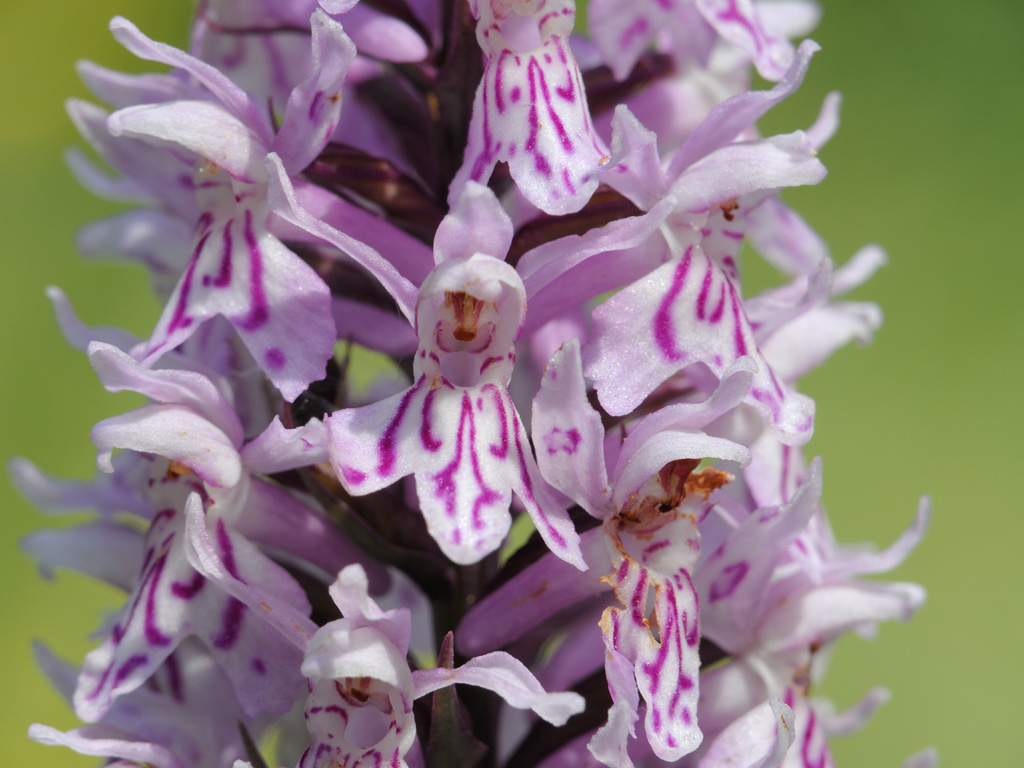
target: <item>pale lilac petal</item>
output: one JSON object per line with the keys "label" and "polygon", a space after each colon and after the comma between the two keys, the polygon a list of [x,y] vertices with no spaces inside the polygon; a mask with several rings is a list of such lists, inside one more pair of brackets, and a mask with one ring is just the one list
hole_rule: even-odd
{"label": "pale lilac petal", "polygon": [[21,457],[13,457],[7,465],[12,483],[18,491],[36,507],[49,512],[85,510],[94,510],[103,515],[111,515],[117,512],[130,512],[144,518],[152,517],[153,508],[142,496],[139,489],[130,485],[122,485],[118,476],[119,467],[115,465],[115,474],[111,482],[104,482],[107,475],[88,481],[69,480],[52,476],[44,472],[31,462]]}
{"label": "pale lilac petal", "polygon": [[599,414],[592,408],[587,400],[578,340],[572,339],[557,350],[545,369],[540,388],[533,402],[532,424],[533,440],[536,447],[538,464],[545,479],[555,488],[564,493],[595,517],[603,518],[609,509],[611,491],[604,462],[604,431]]}
{"label": "pale lilac petal", "polygon": [[630,758],[627,749],[630,736],[635,737],[635,724],[638,719],[636,711],[637,703],[619,700],[608,710],[608,719],[595,733],[587,745],[587,749],[601,764],[614,768],[633,768],[634,764]]}
{"label": "pale lilac petal", "polygon": [[581,551],[591,571],[583,573],[551,554],[547,554],[477,603],[463,619],[455,633],[457,647],[463,655],[472,656],[507,645],[545,620],[574,605],[606,592],[611,588],[591,575],[613,572],[603,529],[595,528],[580,535]]}
{"label": "pale lilac petal", "polygon": [[784,382],[794,382],[822,365],[834,352],[854,340],[862,345],[870,342],[882,323],[882,313],[879,307],[872,303],[854,302],[838,302],[814,309],[789,323],[761,344],[762,355],[770,362],[777,377]]}
{"label": "pale lilac petal", "polygon": [[20,548],[35,561],[43,578],[53,578],[56,567],[82,573],[128,592],[132,591],[138,571],[142,564],[142,536],[136,529],[103,520],[68,528],[37,530],[20,539]]}
{"label": "pale lilac petal", "polygon": [[887,583],[860,581],[819,587],[798,595],[790,595],[785,603],[774,608],[761,624],[758,631],[760,641],[767,647],[774,649],[786,649],[821,644],[836,637],[843,632],[888,621],[908,621],[925,600],[925,591],[920,585],[899,582]]}
{"label": "pale lilac petal", "polygon": [[826,175],[826,170],[802,131],[747,142],[737,142],[717,150],[692,164],[673,183],[671,190],[677,199],[677,210],[689,212],[700,212],[729,200],[754,192],[794,186],[818,184]]}
{"label": "pale lilac petal", "polygon": [[[624,103],[616,107],[612,121],[612,136],[611,159],[599,172],[600,180],[622,194],[643,210],[649,210],[669,193],[669,184],[658,151],[657,136],[639,121]],[[624,7],[630,4],[615,3]]]}
{"label": "pale lilac petal", "polygon": [[[428,57],[429,51],[423,38],[412,28],[402,20],[381,13],[365,3],[357,3],[345,12],[342,22],[361,53],[368,56],[398,63],[419,62]],[[324,4],[324,8],[333,14],[339,12]]]}
{"label": "pale lilac petal", "polygon": [[76,243],[83,256],[115,256],[128,258],[143,263],[152,274],[175,281],[187,265],[188,247],[192,237],[191,228],[180,218],[161,211],[149,209],[136,209],[85,224],[76,234]]}
{"label": "pale lilac petal", "polygon": [[[191,494],[185,508],[186,519],[184,552],[189,562],[196,571],[213,582],[231,597],[245,605],[280,633],[282,640],[287,640],[300,650],[304,650],[310,638],[318,628],[308,617],[309,605],[301,589],[282,568],[263,556],[245,539],[229,534],[221,521],[217,521],[217,547],[211,538],[205,513],[198,495]],[[238,563],[258,567],[262,560],[263,572],[255,579],[244,580],[237,571],[236,558]],[[275,659],[274,666],[284,665],[282,660]],[[226,563],[225,554],[233,553]]]}
{"label": "pale lilac petal", "polygon": [[[923,539],[931,520],[931,500],[927,495],[920,499],[915,517],[911,524],[894,543],[881,552],[865,551],[854,548],[840,548],[835,557],[834,566],[837,571],[841,570],[844,575],[859,575],[885,573],[899,566],[913,552]],[[853,550],[847,553],[847,549]]]}
{"label": "pale lilac petal", "polygon": [[411,611],[402,608],[383,611],[369,595],[369,581],[365,569],[360,565],[353,564],[343,568],[329,588],[329,594],[344,617],[347,626],[354,628],[362,626],[370,626],[382,633],[401,655],[407,655],[410,646],[411,636]]}
{"label": "pale lilac petal", "polygon": [[61,732],[51,727],[39,724],[34,724],[29,727],[28,737],[42,744],[66,746],[84,755],[100,756],[106,758],[119,758],[160,768],[190,768],[167,748],[155,744],[132,740],[129,734],[124,733],[115,728],[103,724],[86,725],[67,732]]}
{"label": "pale lilac petal", "polygon": [[116,39],[129,51],[140,58],[161,63],[187,72],[205,86],[238,118],[254,131],[265,146],[270,144],[272,132],[268,116],[256,106],[245,92],[215,67],[166,44],[154,41],[142,34],[135,25],[122,17],[116,17],[110,21],[110,29]]}
{"label": "pale lilac petal", "polygon": [[789,39],[806,36],[817,27],[822,15],[822,7],[814,0],[756,0],[758,13],[762,23],[765,27]]}
{"label": "pale lilac petal", "polygon": [[110,201],[137,204],[147,204],[153,202],[153,196],[133,180],[111,174],[102,169],[78,147],[69,147],[64,154],[65,162],[76,180],[86,189],[98,197]]}
{"label": "pale lilac petal", "polygon": [[138,202],[160,201],[187,220],[195,220],[197,211],[192,173],[195,163],[191,157],[181,157],[179,153],[170,153],[139,140],[126,137],[114,137],[107,128],[108,112],[98,106],[71,98],[65,104],[69,116],[83,137],[106,163],[124,176],[124,180],[115,180],[101,172],[78,151],[68,154],[69,163],[85,184],[106,196]]}
{"label": "pale lilac petal", "polygon": [[746,401],[758,409],[784,442],[800,444],[809,440],[813,426],[813,401],[779,382],[758,350],[738,292],[724,271],[715,265],[698,246],[691,246],[680,261],[669,262],[604,302],[593,313],[594,334],[582,350],[586,375],[594,380],[602,407],[614,415],[630,413],[656,387],[687,364],[704,363],[719,378],[735,360],[749,354],[759,366]]}
{"label": "pale lilac petal", "polygon": [[96,327],[85,326],[77,316],[66,295],[62,290],[54,286],[48,286],[45,293],[52,303],[58,326],[65,339],[73,348],[85,351],[92,341],[102,341],[123,350],[127,349],[138,342],[138,337],[120,329],[108,326]]}
{"label": "pale lilac petal", "polygon": [[241,457],[248,470],[253,473],[272,474],[300,467],[308,466],[328,460],[326,427],[320,419],[314,418],[304,425],[293,429],[286,429],[277,415],[261,434],[246,444],[241,451]]}
{"label": "pale lilac petal", "polygon": [[863,284],[874,275],[877,270],[888,263],[888,256],[884,249],[877,245],[872,244],[863,247],[853,254],[848,261],[835,271],[833,283],[833,296],[841,295]]}
{"label": "pale lilac petal", "polygon": [[842,712],[819,717],[823,731],[830,737],[851,735],[861,730],[879,708],[890,700],[891,694],[885,687],[874,687],[860,700]]}
{"label": "pale lilac petal", "polygon": [[632,427],[623,443],[612,472],[615,483],[622,476],[627,464],[642,446],[659,433],[669,430],[700,430],[739,405],[748,392],[756,366],[750,357],[741,357],[723,373],[721,382],[710,398],[700,403],[679,403],[666,406],[642,419]]}
{"label": "pale lilac petal", "polygon": [[338,338],[396,357],[411,355],[416,351],[418,342],[415,332],[406,319],[394,311],[388,311],[371,305],[335,296],[332,299],[332,314],[335,320]]}
{"label": "pale lilac petal", "polygon": [[[676,200],[671,197],[660,201],[647,213],[616,220],[580,235],[571,235],[548,242],[523,254],[516,266],[530,300],[530,326],[535,328],[552,317],[553,313],[582,302],[606,290],[603,286],[618,287],[628,282],[631,275],[629,271],[613,276],[611,282],[603,281],[588,268],[575,269],[595,255],[635,248],[647,242],[673,210]],[[582,290],[572,288],[572,282],[581,282],[587,287]],[[640,263],[633,269],[643,269],[643,261],[638,259]],[[555,295],[562,300],[559,306],[554,300]],[[541,314],[537,319],[533,317],[539,310]]]}
{"label": "pale lilac petal", "polygon": [[512,220],[493,192],[488,187],[471,180],[466,185],[451,211],[442,221],[436,232],[434,240],[434,261],[438,264],[446,260],[468,259],[476,253],[484,253],[499,259],[504,259],[511,244],[514,232]]}
{"label": "pale lilac petal", "polygon": [[245,504],[245,510],[234,526],[236,531],[281,559],[299,558],[305,566],[311,565],[321,568],[325,582],[349,564],[358,563],[368,575],[373,593],[380,593],[386,590],[390,582],[389,574],[382,564],[372,559],[343,534],[337,525],[320,512],[316,511],[287,490],[279,486],[253,478]]}
{"label": "pale lilac petal", "polygon": [[782,762],[796,735],[796,725],[793,710],[779,699],[773,698],[736,720],[717,737],[696,768],[722,768],[726,766],[740,768],[774,768]]}
{"label": "pale lilac petal", "polygon": [[350,65],[356,54],[356,47],[337,21],[333,20],[318,8],[310,19],[312,34],[312,75],[291,92],[285,110],[284,117],[271,149],[279,155],[288,174],[297,174],[312,162],[331,138],[340,117],[342,104],[342,86]]}
{"label": "pale lilac petal", "polygon": [[507,653],[493,652],[470,660],[454,670],[439,668],[414,671],[415,697],[418,698],[442,687],[456,683],[472,685],[496,692],[510,705],[519,709],[531,709],[544,720],[557,726],[563,725],[572,715],[582,712],[586,701],[578,694],[570,692],[548,693],[525,666]]}
{"label": "pale lilac petal", "polygon": [[212,381],[201,374],[191,371],[167,369],[156,370],[143,366],[128,355],[114,346],[97,341],[90,343],[88,349],[89,361],[104,387],[110,392],[131,391],[137,392],[159,403],[179,405],[192,410],[204,417],[228,436],[234,446],[240,446],[243,438],[243,430],[233,406]]}
{"label": "pale lilac petal", "polygon": [[[417,286],[421,284],[434,264],[430,247],[377,215],[343,199],[319,186],[300,179],[288,180],[294,184],[294,191],[297,207],[305,211],[312,220],[319,220],[330,227],[341,232],[358,232],[361,242],[380,253],[386,253],[388,262],[403,276]],[[320,244],[323,240],[316,233],[292,224],[289,219],[289,227],[294,231],[287,233],[275,232],[281,239],[290,240],[298,239]]]}
{"label": "pale lilac petal", "polygon": [[270,178],[268,196],[271,209],[284,220],[318,237],[343,251],[380,281],[394,299],[399,309],[410,321],[414,321],[417,291],[410,281],[373,248],[322,222],[301,207],[296,197],[290,181],[279,158],[272,153],[267,159]]}
{"label": "pale lilac petal", "polygon": [[777,198],[772,197],[750,210],[747,215],[747,232],[751,243],[758,252],[775,267],[788,275],[804,275],[813,273],[825,259],[829,258],[830,252],[826,243],[806,222],[797,212]]}
{"label": "pale lilac petal", "polygon": [[744,301],[745,313],[754,331],[754,337],[759,345],[763,344],[781,329],[826,305],[830,297],[832,278],[832,260],[824,260],[812,275],[798,277],[789,283],[763,292]]}
{"label": "pale lilac petal", "polygon": [[111,459],[113,448],[119,448],[157,454],[190,467],[205,483],[220,488],[228,488],[238,484],[242,473],[242,464],[234,443],[224,432],[205,418],[186,407],[167,404],[146,406],[99,422],[90,433],[90,438],[98,450],[96,463],[102,471],[113,472]]}
{"label": "pale lilac petal", "polygon": [[939,765],[938,752],[935,748],[930,747],[913,754],[901,763],[901,768],[935,768]]}
{"label": "pale lilac petal", "polygon": [[697,431],[671,431],[658,432],[645,441],[630,457],[615,481],[613,508],[621,508],[630,496],[638,492],[643,485],[663,467],[673,461],[686,458],[700,459],[711,458],[736,462],[743,465],[750,461],[750,453],[746,447],[725,438],[713,437]]}
{"label": "pale lilac petal", "polygon": [[169,74],[132,74],[114,71],[90,61],[82,60],[75,63],[76,72],[93,94],[101,101],[117,109],[139,104],[158,103],[186,98],[190,99],[201,98],[205,95],[202,89],[191,85],[185,79]]}
{"label": "pale lilac petal", "polygon": [[108,129],[113,136],[134,138],[161,145],[165,142],[181,146],[197,154],[242,182],[261,182],[264,174],[263,162],[267,148],[250,128],[221,106],[209,101],[177,101],[161,104],[129,107],[111,114],[107,122]]}
{"label": "pale lilac petal", "polygon": [[842,98],[840,93],[833,91],[826,95],[819,113],[813,125],[807,129],[806,133],[811,144],[817,149],[822,148],[835,134],[839,127],[839,111]]}
{"label": "pale lilac petal", "polygon": [[732,97],[714,108],[707,117],[672,158],[667,175],[671,179],[677,178],[684,170],[712,152],[729,144],[770,109],[796,91],[802,83],[812,56],[821,47],[809,40],[802,43],[791,66],[778,84],[768,91],[751,91]]}

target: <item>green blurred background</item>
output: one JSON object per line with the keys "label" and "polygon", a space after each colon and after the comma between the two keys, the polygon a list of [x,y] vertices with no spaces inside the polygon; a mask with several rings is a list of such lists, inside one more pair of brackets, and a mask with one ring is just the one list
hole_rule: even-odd
{"label": "green blurred background", "polygon": [[[821,691],[846,707],[873,685],[888,685],[894,696],[863,733],[833,743],[839,766],[897,765],[907,755],[931,744],[939,748],[943,765],[1018,766],[1024,761],[1024,728],[1020,724],[1024,622],[1017,613],[1024,572],[1020,562],[1024,516],[1009,492],[1020,461],[1024,265],[1019,257],[1024,169],[1024,3],[1017,0],[911,2],[907,0],[826,0],[824,20],[814,36],[822,45],[801,92],[766,118],[766,133],[809,126],[826,91],[838,88],[845,96],[841,131],[821,154],[831,173],[822,185],[786,196],[829,242],[838,262],[870,240],[886,246],[892,263],[855,296],[882,305],[887,322],[871,348],[844,350],[802,384],[818,403],[817,432],[809,452],[825,456],[825,503],[841,540],[890,543],[910,521],[922,492],[934,497],[934,523],[923,546],[893,577],[921,582],[929,589],[929,602],[911,624],[884,626],[877,641],[844,640]],[[191,6],[184,0],[156,3],[133,0],[60,0],[46,4],[4,0],[0,7],[2,221],[4,251],[2,421],[3,459],[23,454],[54,474],[89,477],[95,457],[87,433],[96,420],[128,409],[131,400],[102,392],[84,358],[61,341],[42,288],[54,283],[66,289],[83,319],[148,334],[159,312],[139,270],[80,259],[72,246],[75,227],[114,210],[79,188],[63,165],[62,149],[79,141],[61,107],[66,96],[87,96],[71,65],[83,57],[120,69],[140,69],[106,32],[106,20],[120,12],[156,38],[183,45]],[[48,522],[0,481],[4,511],[0,560],[4,613],[1,636],[0,743],[6,765],[88,766],[96,760],[27,742],[24,731],[32,721],[71,728],[77,721],[34,668],[29,639],[44,638],[59,654],[77,661],[95,643],[85,636],[119,600],[115,593],[69,573],[44,583],[15,545],[21,535]],[[755,269],[754,280],[768,280],[768,271]]]}

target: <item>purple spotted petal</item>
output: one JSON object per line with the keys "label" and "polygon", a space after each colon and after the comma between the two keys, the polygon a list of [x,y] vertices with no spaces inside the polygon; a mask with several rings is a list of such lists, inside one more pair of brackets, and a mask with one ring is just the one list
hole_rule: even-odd
{"label": "purple spotted petal", "polygon": [[662,382],[687,365],[702,362],[719,378],[737,359],[748,355],[758,364],[747,401],[757,408],[785,442],[802,443],[809,439],[813,426],[813,401],[778,381],[758,350],[737,289],[725,271],[714,263],[699,246],[690,246],[679,261],[670,261],[600,305],[593,313],[594,334],[583,350],[586,374],[594,380],[601,403],[612,415],[629,413]]}
{"label": "purple spotted petal", "polygon": [[[632,663],[637,687],[647,706],[645,729],[648,741],[656,755],[665,760],[677,760],[696,749],[702,738],[697,722],[698,681],[700,662],[697,648],[699,640],[697,593],[690,576],[699,555],[699,536],[693,516],[676,509],[651,521],[634,524],[611,522],[616,527],[616,543],[623,555],[619,566],[608,578],[623,608],[607,608],[601,621],[606,646]],[[648,625],[647,595],[652,587],[655,595],[654,611],[659,632],[656,638]]]}
{"label": "purple spotted petal", "polygon": [[564,493],[595,517],[604,518],[610,510],[611,494],[604,458],[605,433],[600,417],[587,400],[578,340],[573,339],[564,344],[554,355],[544,371],[540,389],[533,402],[532,431],[539,466],[544,477],[553,487]]}
{"label": "purple spotted petal", "polygon": [[137,352],[147,364],[188,339],[203,322],[220,313],[230,321],[255,360],[288,401],[292,401],[312,383],[324,377],[326,362],[332,356],[336,333],[330,311],[330,292],[316,272],[265,229],[266,210],[259,200],[243,195],[238,203],[231,186],[214,179],[209,191],[211,210],[200,218],[190,261],[146,346]]}
{"label": "purple spotted petal", "polygon": [[789,504],[778,507],[768,507],[757,510],[720,546],[709,557],[702,561],[694,576],[701,599],[701,620],[704,634],[728,651],[741,650],[760,616],[770,577],[780,558],[799,533],[804,529],[819,503],[822,485],[820,460],[816,459],[810,466],[806,480]]}
{"label": "purple spotted petal", "polygon": [[291,92],[285,110],[284,117],[271,149],[280,156],[286,170],[291,174],[298,174],[317,156],[330,139],[339,120],[342,104],[342,86],[357,49],[340,24],[318,8],[310,19],[312,34],[312,75]]}
{"label": "purple spotted petal", "polygon": [[475,98],[464,161],[449,190],[449,205],[454,205],[468,181],[487,182],[497,162],[506,161],[520,191],[534,205],[549,214],[565,214],[581,209],[598,185],[597,168],[607,161],[608,152],[593,128],[580,71],[565,37],[551,33],[544,20],[539,21],[541,40],[539,46],[519,52],[506,44],[497,25],[489,26],[482,20],[477,32],[487,40],[485,72]]}
{"label": "purple spotted petal", "polygon": [[109,392],[132,391],[142,394],[159,403],[180,405],[194,411],[224,432],[235,446],[240,446],[243,438],[243,430],[231,403],[211,380],[197,372],[168,369],[156,370],[143,366],[125,353],[111,345],[93,341],[88,348],[89,360],[102,384]]}
{"label": "purple spotted petal", "polygon": [[512,491],[518,495],[551,549],[568,561],[582,566],[577,537],[564,510],[555,503],[544,487],[519,418],[506,389],[492,382],[475,388],[454,387],[446,382],[433,388],[424,376],[409,390],[370,406],[336,412],[328,419],[331,458],[336,472],[349,492],[359,495],[378,490],[409,474],[415,473],[421,507],[432,535],[449,558],[458,563],[474,563],[499,547],[512,521],[508,511]]}
{"label": "purple spotted petal", "polygon": [[[264,710],[284,711],[291,707],[300,679],[284,660],[292,652],[276,631],[251,614],[243,604],[203,578],[187,561],[185,549],[185,514],[166,508],[155,517],[145,537],[145,550],[136,586],[103,643],[86,656],[74,698],[76,712],[86,721],[98,720],[109,710],[116,698],[140,687],[187,636],[197,635],[228,675],[246,711],[252,715]],[[218,520],[213,526],[216,550],[228,569],[255,587],[308,610],[303,592],[284,571]],[[294,650],[292,665],[298,665],[298,652]]]}

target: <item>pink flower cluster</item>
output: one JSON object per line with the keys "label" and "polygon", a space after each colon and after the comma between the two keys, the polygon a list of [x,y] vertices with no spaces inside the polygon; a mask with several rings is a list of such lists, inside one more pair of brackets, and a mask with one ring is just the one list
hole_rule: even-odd
{"label": "pink flower cluster", "polygon": [[[410,766],[787,768],[832,766],[828,737],[857,730],[888,695],[878,687],[843,714],[811,695],[837,637],[910,617],[925,599],[918,585],[859,579],[897,566],[922,538],[929,516],[925,501],[907,532],[886,551],[837,545],[821,505],[822,463],[801,453],[814,428],[814,402],[797,388],[800,377],[849,341],[867,342],[882,320],[876,306],[841,299],[885,262],[881,249],[868,245],[836,270],[823,241],[779,196],[783,188],[818,183],[827,173],[816,153],[838,128],[838,96],[829,95],[812,127],[764,138],[756,122],[800,87],[817,45],[791,43],[816,24],[813,0],[590,0],[586,37],[577,36],[574,0],[201,0],[187,51],[154,41],[121,17],[110,28],[127,50],[170,71],[131,76],[82,62],[79,72],[102,105],[70,100],[67,112],[108,169],[73,153],[72,170],[98,195],[139,205],[81,230],[81,250],[141,262],[165,306],[148,339],[80,323],[59,289],[49,291],[65,338],[86,354],[106,390],[139,392],[149,403],[93,427],[99,473],[91,483],[53,479],[24,460],[11,465],[16,484],[43,509],[94,509],[86,524],[37,532],[23,542],[42,570],[77,569],[124,590],[126,603],[98,632],[99,644],[77,668],[38,648],[39,663],[86,724],[67,733],[34,724],[30,736],[124,765],[195,768],[267,765],[260,745],[277,744],[273,764],[311,768]],[[739,267],[744,243],[784,274],[783,284],[746,297]],[[753,68],[774,86],[750,91]],[[928,749],[904,765],[934,765]]]}

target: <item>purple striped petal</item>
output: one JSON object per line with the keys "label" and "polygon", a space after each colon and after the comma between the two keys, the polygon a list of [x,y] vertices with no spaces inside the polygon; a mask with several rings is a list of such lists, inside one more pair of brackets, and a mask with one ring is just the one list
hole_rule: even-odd
{"label": "purple striped petal", "polygon": [[549,214],[566,214],[582,208],[598,185],[597,169],[607,161],[608,152],[593,128],[583,84],[582,77],[568,43],[574,12],[573,4],[563,2],[553,7],[539,7],[530,18],[519,17],[519,25],[535,26],[533,46],[520,51],[506,41],[504,19],[495,19],[489,3],[482,4],[476,33],[487,58],[483,78],[477,90],[463,164],[450,186],[449,205],[454,205],[468,181],[486,183],[498,161],[507,162],[512,176],[522,193],[534,205]]}
{"label": "purple striped petal", "polygon": [[662,382],[686,366],[697,362],[705,364],[719,378],[738,359],[748,355],[758,364],[746,402],[756,407],[784,441],[799,444],[809,440],[813,426],[813,402],[777,380],[757,346],[738,291],[726,271],[711,260],[699,246],[690,246],[679,261],[670,261],[600,305],[593,313],[594,334],[583,349],[585,373],[594,380],[601,403],[612,415],[629,413]]}
{"label": "purple striped petal", "polygon": [[290,403],[313,382],[323,378],[336,336],[330,309],[330,292],[316,272],[265,229],[266,208],[242,190],[237,203],[234,190],[221,179],[209,180],[210,212],[200,218],[191,258],[147,345],[137,352],[147,364],[188,339],[203,322],[220,313],[230,321],[255,360]]}

